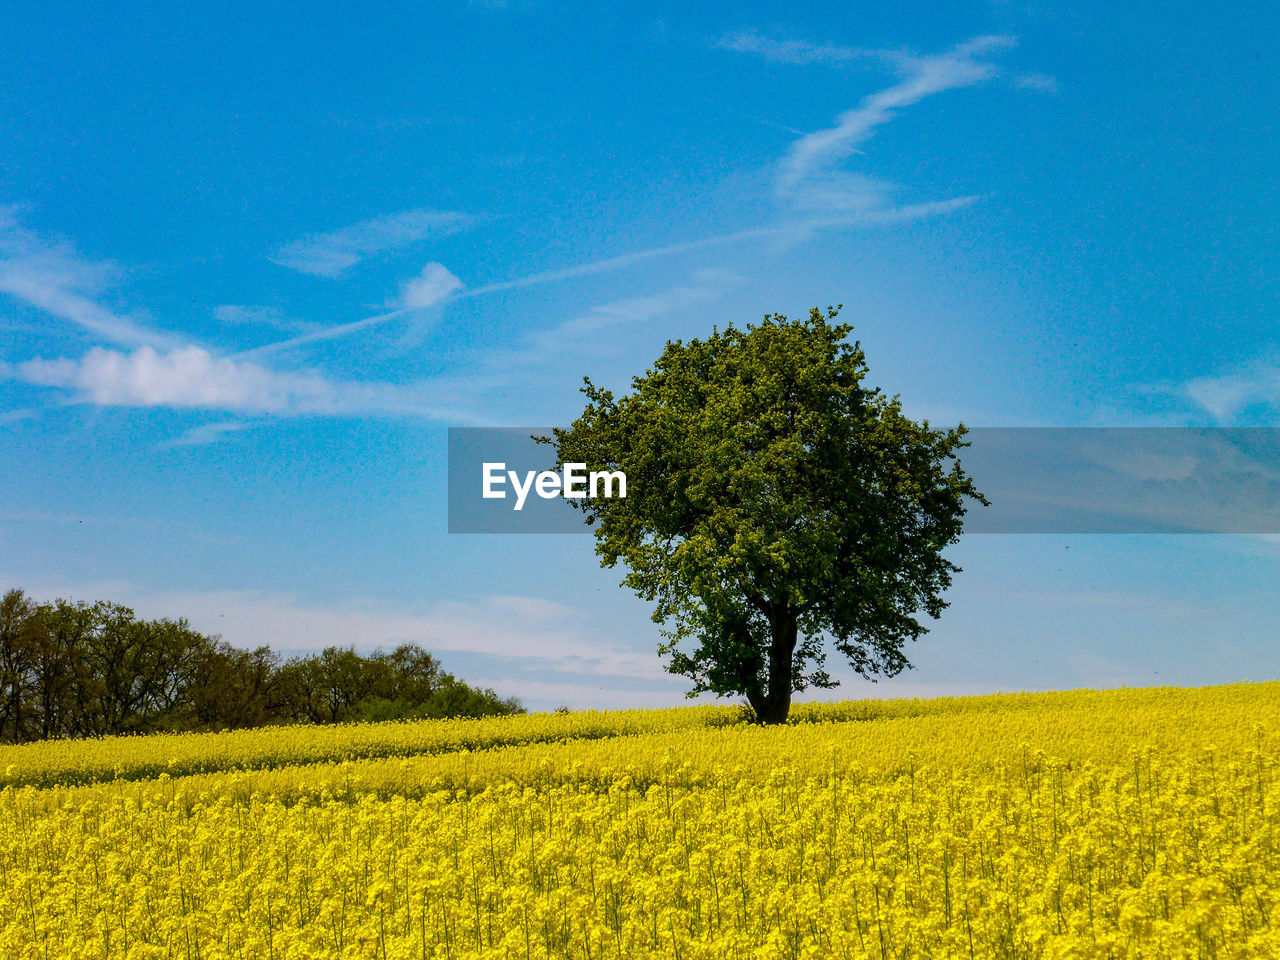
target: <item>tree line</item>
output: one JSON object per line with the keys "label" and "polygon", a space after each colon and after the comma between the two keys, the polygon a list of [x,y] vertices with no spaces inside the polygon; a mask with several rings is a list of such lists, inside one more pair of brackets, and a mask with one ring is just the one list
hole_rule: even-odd
{"label": "tree line", "polygon": [[308,656],[284,658],[266,646],[246,650],[192,629],[185,619],[143,620],[127,607],[114,602],[34,601],[19,589],[11,589],[0,600],[0,740],[15,743],[63,737],[87,737],[131,733],[230,729],[277,723],[325,723],[417,717],[480,716],[524,712],[518,700],[500,698],[492,689],[472,687],[443,670],[437,659],[417,645],[403,644],[388,653],[359,654],[353,647],[332,647]]}

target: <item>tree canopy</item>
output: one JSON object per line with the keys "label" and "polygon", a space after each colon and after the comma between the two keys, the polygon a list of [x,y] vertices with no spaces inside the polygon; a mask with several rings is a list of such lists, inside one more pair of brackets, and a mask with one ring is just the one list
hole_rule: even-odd
{"label": "tree canopy", "polygon": [[966,428],[937,429],[904,416],[900,399],[866,385],[867,358],[834,306],[795,322],[775,313],[744,330],[731,326],[703,340],[670,342],[655,364],[620,397],[585,380],[586,408],[570,427],[553,431],[557,461],[624,471],[628,484],[627,498],[572,501],[595,527],[596,549],[605,567],[621,562],[629,569],[622,582],[654,606],[653,619],[665,627],[660,653],[668,657],[667,670],[693,680],[692,691],[745,696],[761,723],[785,722],[794,691],[836,685],[824,668],[827,640],[864,677],[894,676],[910,665],[903,647],[926,632],[919,615],[937,618],[947,604],[942,596],[958,569],[942,553],[960,534],[967,501],[986,502],[956,459]]}
{"label": "tree canopy", "polygon": [[477,716],[523,712],[519,702],[467,684],[444,671],[435,656],[412,644],[402,644],[390,652],[357,653],[354,647],[331,647],[310,655],[284,660],[266,646],[246,650],[193,630],[186,620],[142,620],[130,608],[111,602],[34,601],[15,588],[0,595],[0,739],[15,743],[33,740],[169,730],[210,730],[292,722],[327,723],[412,717]]}

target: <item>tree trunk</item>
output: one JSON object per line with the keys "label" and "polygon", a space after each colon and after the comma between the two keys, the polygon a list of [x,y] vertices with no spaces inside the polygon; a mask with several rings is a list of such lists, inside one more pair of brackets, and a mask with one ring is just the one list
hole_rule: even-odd
{"label": "tree trunk", "polygon": [[768,725],[785,723],[789,714],[793,689],[793,656],[797,640],[798,630],[797,617],[789,611],[784,611],[772,617],[767,691],[762,695],[747,696],[759,723]]}

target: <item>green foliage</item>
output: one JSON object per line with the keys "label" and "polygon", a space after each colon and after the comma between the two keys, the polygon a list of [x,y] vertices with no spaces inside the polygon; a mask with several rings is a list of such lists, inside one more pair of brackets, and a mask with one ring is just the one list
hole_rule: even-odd
{"label": "green foliage", "polygon": [[986,503],[956,460],[966,429],[935,429],[904,416],[899,399],[863,384],[868,370],[861,345],[847,341],[851,326],[835,322],[837,307],[796,322],[775,314],[744,330],[730,327],[703,340],[670,342],[651,370],[633,380],[632,392],[620,398],[586,380],[587,407],[569,429],[554,431],[557,460],[626,472],[628,497],[575,501],[595,530],[597,551],[606,567],[621,561],[630,569],[622,582],[654,606],[653,620],[663,624],[669,671],[692,678],[693,691],[746,696],[760,722],[785,721],[793,691],[834,685],[824,667],[826,638],[864,677],[891,676],[910,666],[902,647],[927,631],[916,616],[939,617],[955,566],[941,554],[960,534],[967,499]]}
{"label": "green foliage", "polygon": [[277,672],[281,701],[294,718],[317,723],[418,718],[477,717],[523,712],[517,700],[500,698],[493,690],[472,687],[440,669],[439,661],[416,646],[404,644],[389,653],[376,652],[362,657],[351,648],[331,647],[316,655],[290,661]]}
{"label": "green foliage", "polygon": [[17,589],[0,597],[0,739],[15,743],[59,737],[88,737],[123,733],[240,728],[282,722],[332,723],[350,720],[414,717],[483,716],[523,712],[518,701],[501,698],[491,690],[473,688],[440,669],[440,663],[425,650],[406,643],[389,653],[357,654],[353,648],[331,647],[317,654],[284,662],[266,646],[247,651],[192,630],[185,620],[140,621],[129,608],[108,602],[88,603],[61,600],[38,605]]}

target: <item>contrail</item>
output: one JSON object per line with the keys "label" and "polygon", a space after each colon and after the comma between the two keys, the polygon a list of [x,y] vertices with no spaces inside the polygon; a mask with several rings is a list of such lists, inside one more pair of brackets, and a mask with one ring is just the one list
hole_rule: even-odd
{"label": "contrail", "polygon": [[[915,220],[968,206],[977,200],[977,196],[965,196],[943,201],[936,201],[861,213],[856,215],[803,221],[777,226],[753,228],[676,244],[671,244],[559,269],[538,272],[510,280],[493,282],[456,293],[441,303],[589,276],[624,268],[643,261],[718,246],[840,226],[871,226]],[[304,345],[339,338],[418,312],[418,308],[405,308],[387,312],[247,350],[234,355],[235,359],[253,358]]]}

